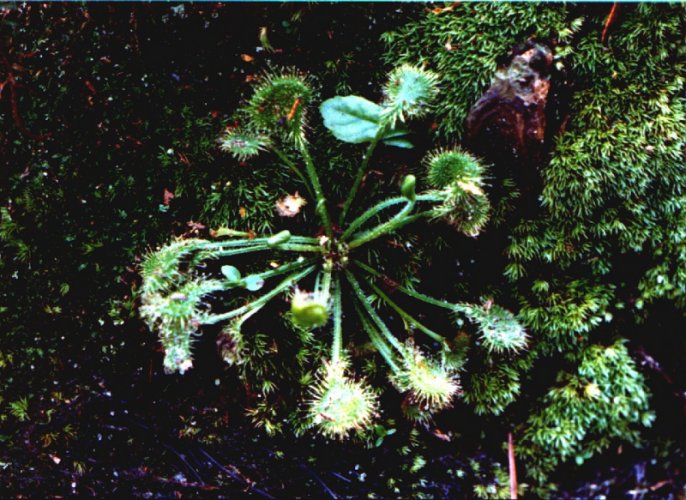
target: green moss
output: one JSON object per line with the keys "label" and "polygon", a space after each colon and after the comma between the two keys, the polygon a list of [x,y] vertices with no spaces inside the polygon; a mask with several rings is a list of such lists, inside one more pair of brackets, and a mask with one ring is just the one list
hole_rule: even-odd
{"label": "green moss", "polygon": [[[595,339],[627,336],[623,323],[649,318],[649,303],[668,298],[677,308],[686,306],[686,220],[684,216],[686,169],[683,153],[686,134],[684,83],[686,48],[683,43],[684,5],[625,5],[601,39],[609,10],[586,6],[526,4],[463,4],[429,13],[384,37],[387,60],[421,64],[443,75],[438,133],[450,142],[459,142],[468,110],[487,89],[498,66],[515,46],[535,37],[554,46],[555,59],[549,112],[561,126],[549,138],[549,157],[541,166],[542,192],[530,195],[537,212],[518,213],[518,199],[497,209],[498,229],[509,232],[502,272],[512,285],[511,296],[522,305],[519,318],[529,327],[532,339],[531,361],[545,357],[557,362],[565,355],[570,366],[539,403],[541,408],[524,427],[526,438],[519,448],[531,465],[530,474],[541,485],[559,464],[573,456],[578,464],[616,439],[638,443],[641,427],[650,424],[646,385],[623,343],[614,343],[609,356],[600,346],[587,347]],[[498,399],[503,387],[512,387],[513,377],[503,377],[502,368],[498,378],[480,372],[465,383],[466,398],[481,402],[478,411],[501,410],[506,402]],[[527,388],[553,382],[523,380],[522,394],[527,395]],[[495,164],[493,183],[505,182]],[[608,385],[615,378],[620,384]]]}
{"label": "green moss", "polygon": [[[686,166],[683,155],[683,139],[686,135],[686,112],[684,96],[684,56],[683,33],[684,11],[679,7],[639,5],[616,28],[607,48],[601,44],[593,29],[580,40],[571,59],[576,89],[571,104],[569,125],[557,138],[551,161],[542,173],[545,184],[542,203],[550,215],[545,232],[556,231],[571,244],[570,259],[585,262],[598,274],[609,272],[618,253],[641,253],[654,267],[640,278],[640,293],[646,301],[661,297],[676,299],[681,303],[686,284],[682,270],[686,229],[682,210],[685,200],[681,187],[686,181]],[[592,25],[600,29],[599,19]]]}
{"label": "green moss", "polygon": [[438,101],[436,119],[441,135],[452,141],[458,140],[463,130],[463,124],[471,107],[489,86],[497,68],[499,60],[515,46],[533,37],[545,39],[568,36],[573,25],[568,19],[566,6],[556,5],[541,5],[536,3],[504,4],[483,2],[459,4],[449,11],[437,14],[431,12],[395,31],[386,33],[381,37],[387,48],[386,59],[387,64],[426,64],[428,68],[440,74],[442,78],[442,94]]}
{"label": "green moss", "polygon": [[520,375],[515,368],[506,364],[501,364],[474,374],[465,383],[465,389],[464,398],[466,402],[474,406],[474,412],[480,415],[485,414],[501,415],[505,411],[506,407],[515,401],[520,394],[521,390]]}
{"label": "green moss", "polygon": [[576,357],[579,365],[573,373],[561,372],[557,375],[559,384],[549,390],[544,400],[544,406],[530,416],[524,431],[520,451],[530,464],[528,473],[541,482],[558,463],[574,457],[578,466],[595,454],[605,449],[618,439],[636,444],[640,441],[638,426],[650,426],[655,417],[649,409],[648,400],[649,394],[643,377],[638,371],[625,345],[620,341],[608,346],[593,345],[583,349]]}

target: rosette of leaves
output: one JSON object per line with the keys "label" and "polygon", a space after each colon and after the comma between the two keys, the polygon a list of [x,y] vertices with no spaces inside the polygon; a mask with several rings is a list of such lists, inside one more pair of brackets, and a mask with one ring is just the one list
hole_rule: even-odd
{"label": "rosette of leaves", "polygon": [[[241,130],[230,129],[221,140],[225,150],[240,158],[267,151],[277,156],[280,164],[294,172],[316,200],[311,204],[322,225],[310,235],[295,235],[286,230],[267,236],[222,227],[213,232],[215,240],[179,240],[150,254],[143,264],[143,317],[159,335],[165,351],[165,368],[182,373],[192,366],[192,340],[204,325],[225,324],[216,343],[221,357],[229,364],[242,366],[249,361],[250,334],[244,331],[245,322],[279,296],[291,301],[288,318],[297,333],[307,340],[309,331],[319,329],[317,337],[323,339],[330,330],[330,347],[327,354],[309,360],[308,371],[303,377],[311,386],[304,409],[305,427],[314,427],[327,438],[344,439],[368,427],[376,414],[378,390],[355,374],[357,358],[370,350],[344,347],[370,345],[388,368],[388,379],[405,397],[404,409],[409,418],[427,422],[433,413],[449,407],[460,394],[459,370],[465,353],[456,353],[444,336],[424,325],[381,289],[384,274],[370,263],[366,246],[417,221],[442,218],[471,235],[485,223],[488,203],[481,163],[459,150],[444,150],[427,155],[426,191],[416,192],[425,181],[408,174],[401,183],[399,195],[378,201],[352,220],[347,219],[376,146],[381,142],[393,147],[409,147],[407,120],[427,114],[437,93],[437,75],[423,69],[405,66],[391,72],[380,104],[358,96],[335,96],[319,105],[324,125],[338,140],[367,146],[335,226],[306,137],[305,117],[315,92],[309,78],[292,71],[265,77],[241,111]],[[489,315],[475,315],[466,305],[461,312],[481,326],[485,338],[507,340],[515,352],[526,336],[512,314],[494,305]],[[459,304],[439,300],[399,284],[395,290],[413,300],[444,310],[447,317],[459,309]],[[214,311],[222,302],[208,299],[224,294],[229,298],[243,290],[244,297],[241,304],[227,311]],[[393,325],[387,311],[393,311],[404,323],[427,339],[426,343]],[[207,261],[225,260],[219,277],[208,277]],[[344,305],[357,313],[345,315],[348,326],[344,341]],[[246,272],[262,262],[265,271]],[[491,350],[494,344],[483,342],[484,347]],[[295,359],[302,363],[302,350]]]}

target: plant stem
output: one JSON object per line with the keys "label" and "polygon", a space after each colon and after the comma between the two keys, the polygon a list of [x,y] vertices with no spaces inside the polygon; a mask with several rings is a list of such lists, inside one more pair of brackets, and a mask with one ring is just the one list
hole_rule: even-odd
{"label": "plant stem", "polygon": [[306,145],[302,143],[299,147],[301,153],[305,161],[306,171],[315,193],[316,199],[316,210],[319,214],[322,220],[326,234],[330,239],[334,239],[332,224],[326,204],[326,199],[324,196],[315,167]]}
{"label": "plant stem", "polygon": [[294,273],[286,278],[273,289],[264,295],[252,302],[246,305],[225,313],[216,315],[208,315],[202,324],[214,324],[242,315],[255,309],[260,308],[280,293],[311,273],[315,270],[317,266],[313,265],[301,271]]}
{"label": "plant stem", "polygon": [[275,153],[290,169],[303,183],[308,192],[311,197],[316,197],[312,190],[306,178],[298,168],[293,161],[291,161],[285,153],[279,149],[275,147],[271,147],[271,151]]}
{"label": "plant stem", "polygon": [[264,244],[260,245],[245,246],[237,248],[230,248],[226,250],[220,249],[203,249],[198,254],[198,260],[213,259],[217,259],[217,258],[254,252],[267,250],[271,249],[268,245]]}
{"label": "plant stem", "polygon": [[332,360],[332,364],[336,364],[340,359],[343,347],[342,330],[342,308],[341,285],[340,280],[337,275],[334,279],[333,288],[333,338],[331,358]]}
{"label": "plant stem", "polygon": [[306,252],[323,253],[323,247],[316,245],[305,245],[293,243],[286,243],[272,247],[272,249],[277,251],[281,250],[285,251]]}
{"label": "plant stem", "polygon": [[386,339],[401,355],[405,354],[402,344],[398,340],[390,331],[383,321],[369,303],[364,293],[359,284],[350,271],[346,271],[346,277],[350,283],[358,299],[368,314]]}
{"label": "plant stem", "polygon": [[365,279],[365,281],[375,292],[379,297],[393,309],[406,321],[411,324],[434,340],[440,343],[445,343],[445,338],[439,334],[428,328],[421,323],[404,310],[393,301],[377,286]]}
{"label": "plant stem", "polygon": [[407,217],[403,221],[399,222],[397,226],[393,229],[396,231],[401,228],[416,221],[416,220],[434,215],[434,210],[427,210],[425,211],[416,213]]}
{"label": "plant stem", "polygon": [[300,261],[296,261],[286,264],[282,265],[275,269],[263,272],[256,275],[258,277],[266,280],[272,277],[287,273],[289,272],[314,263],[317,259],[315,256],[311,258],[305,259]]}
{"label": "plant stem", "polygon": [[[266,244],[272,236],[264,236],[250,239],[230,240],[224,241],[202,242],[197,245],[197,249],[205,249],[241,247]],[[297,236],[291,236],[287,243],[318,244],[318,239],[313,237]]]}
{"label": "plant stem", "polygon": [[390,198],[381,202],[365,211],[362,215],[358,216],[348,227],[341,236],[341,240],[343,241],[355,231],[359,227],[372,217],[386,208],[400,203],[407,202],[406,198],[401,196],[401,197]]}
{"label": "plant stem", "polygon": [[259,238],[231,240],[221,241],[208,241],[202,242],[198,244],[198,248],[205,249],[220,249],[227,248],[251,246],[263,244],[266,244],[269,238],[267,237],[259,237]]}
{"label": "plant stem", "polygon": [[355,308],[359,318],[373,345],[389,366],[394,373],[397,373],[400,369],[394,357],[390,347],[386,343],[378,332],[366,318],[362,310],[356,304]]}
{"label": "plant stem", "polygon": [[292,235],[289,240],[288,242],[291,243],[302,243],[319,244],[319,238],[313,237],[302,236]]}
{"label": "plant stem", "polygon": [[[355,219],[341,236],[341,240],[344,241],[358,228],[371,218],[385,209],[394,205],[407,202],[407,198],[400,196],[401,197],[396,197],[385,200],[372,207]],[[442,201],[442,198],[434,195],[430,195],[419,195],[416,197],[416,201]]]}
{"label": "plant stem", "polygon": [[319,287],[320,293],[326,296],[327,300],[331,297],[332,272],[329,268],[328,269],[323,272],[323,278],[321,286]]}
{"label": "plant stem", "polygon": [[315,278],[314,287],[313,289],[316,291],[319,290],[321,273],[322,272],[318,272]]}
{"label": "plant stem", "polygon": [[258,306],[254,308],[242,316],[240,318],[237,322],[237,327],[240,332],[241,329],[243,324],[251,317],[259,312],[266,304],[266,303]]}
{"label": "plant stem", "polygon": [[237,248],[230,248],[226,250],[219,249],[215,250],[209,249],[203,249],[198,255],[200,260],[209,259],[213,259],[241,254],[267,250],[298,252],[303,252],[322,253],[322,247],[317,245],[306,245],[291,243],[285,243],[283,244],[272,247],[265,244],[261,245],[245,246]]}
{"label": "plant stem", "polygon": [[389,220],[361,234],[349,244],[349,248],[353,249],[377,238],[383,235],[391,232],[401,225],[414,208],[416,200],[407,200],[407,203],[399,213]]}
{"label": "plant stem", "polygon": [[[398,284],[395,289],[399,290],[409,296],[435,306],[447,309],[452,312],[455,310],[456,304],[455,304],[440,300],[410,289]],[[360,261],[354,260],[353,262],[359,267],[376,277],[383,277],[383,274]]]}
{"label": "plant stem", "polygon": [[339,218],[339,225],[343,225],[348,212],[352,204],[366,172],[371,158],[379,141],[385,132],[387,126],[385,125],[380,127],[374,139],[370,143],[365,153],[362,161],[357,171],[353,184],[346,200]]}

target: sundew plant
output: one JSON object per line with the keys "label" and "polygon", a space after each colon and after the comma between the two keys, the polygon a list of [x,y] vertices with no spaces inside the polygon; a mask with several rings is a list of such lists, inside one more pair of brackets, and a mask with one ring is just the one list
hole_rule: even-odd
{"label": "sundew plant", "polygon": [[[433,414],[451,406],[461,395],[460,376],[466,347],[455,341],[449,333],[431,330],[390,296],[395,293],[446,315],[454,321],[470,321],[478,331],[476,343],[489,354],[513,356],[527,347],[528,335],[511,312],[489,301],[479,304],[441,300],[420,292],[421,283],[411,287],[395,283],[391,292],[384,284],[393,273],[378,267],[365,248],[382,238],[441,218],[466,237],[476,237],[487,222],[491,208],[486,192],[484,165],[461,149],[438,148],[426,154],[424,165],[425,179],[406,174],[400,185],[398,195],[380,200],[364,210],[355,203],[378,143],[400,148],[413,147],[407,138],[413,119],[429,115],[439,90],[439,75],[415,66],[403,65],[390,72],[379,104],[355,95],[331,97],[318,106],[325,126],[338,141],[367,145],[341,207],[333,207],[319,183],[321,171],[310,152],[308,115],[315,110],[317,93],[311,77],[290,70],[266,74],[238,113],[240,125],[228,129],[221,139],[221,148],[241,161],[259,154],[274,154],[281,166],[299,179],[321,224],[316,234],[294,234],[287,229],[266,235],[224,226],[212,232],[213,239],[179,239],[149,254],[142,265],[142,317],[157,334],[164,349],[164,370],[183,374],[193,367],[193,342],[205,326],[221,325],[217,347],[224,362],[241,367],[254,355],[245,322],[261,312],[270,301],[285,297],[291,308],[284,313],[294,327],[277,335],[314,332],[319,339],[328,338],[329,351],[309,361],[319,365],[299,408],[307,428],[314,428],[327,438],[343,439],[367,428],[378,417],[380,388],[371,386],[358,368],[368,356],[385,362],[389,385],[404,395],[403,410],[410,419],[427,422]],[[306,208],[299,194],[281,202],[280,210],[295,218]],[[390,319],[401,319],[407,328],[396,328]],[[418,193],[417,184],[428,187]]]}

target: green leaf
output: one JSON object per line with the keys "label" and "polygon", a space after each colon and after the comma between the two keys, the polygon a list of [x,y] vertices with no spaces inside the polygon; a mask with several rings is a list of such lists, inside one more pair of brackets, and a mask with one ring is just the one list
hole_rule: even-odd
{"label": "green leaf", "polygon": [[412,149],[414,146],[409,140],[400,138],[390,138],[382,141],[385,145],[390,146],[406,149]]}
{"label": "green leaf", "polygon": [[345,142],[360,143],[371,141],[375,136],[378,130],[382,107],[364,98],[357,96],[337,96],[323,102],[320,107],[320,111],[324,120],[324,125],[333,133],[336,138]]}
{"label": "green leaf", "polygon": [[241,273],[236,267],[228,265],[223,265],[221,269],[222,274],[226,277],[228,282],[232,284],[236,284],[240,282],[241,278]]}
{"label": "green leaf", "polygon": [[250,291],[256,291],[262,288],[264,284],[264,279],[263,279],[257,275],[248,275],[243,280],[243,287]]}
{"label": "green leaf", "polygon": [[[372,141],[377,135],[382,117],[383,107],[359,96],[337,96],[323,102],[320,107],[320,111],[324,120],[324,124],[334,135],[338,139],[342,141],[357,144]],[[405,148],[413,147],[408,140],[397,139],[410,131],[403,127],[391,129],[384,133],[382,140],[388,145]]]}

